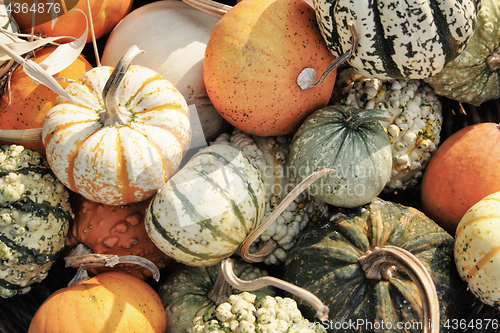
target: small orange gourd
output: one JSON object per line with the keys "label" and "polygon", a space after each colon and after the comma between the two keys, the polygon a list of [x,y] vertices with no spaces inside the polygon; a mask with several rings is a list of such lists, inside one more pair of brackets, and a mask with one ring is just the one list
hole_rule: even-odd
{"label": "small orange gourd", "polygon": [[[72,226],[66,238],[65,244],[68,250],[82,243],[91,249],[93,253],[118,255],[133,255],[145,258],[151,261],[160,269],[174,265],[175,261],[159,250],[149,237],[145,229],[144,216],[151,199],[119,206],[106,205],[88,200],[79,195],[75,194],[71,204],[75,215]],[[119,264],[113,267],[98,267],[89,269],[89,273],[94,275],[108,271],[120,271],[134,276],[143,280],[152,276],[152,272],[143,266],[132,264]]]}
{"label": "small orange gourd", "polygon": [[424,213],[440,225],[452,235],[454,235],[458,224],[468,209],[485,197],[500,190],[500,182],[498,176],[500,172],[500,129],[497,123],[481,123],[468,126],[456,132],[445,140],[430,160],[427,166],[422,179],[421,199]]}
{"label": "small orange gourd", "polygon": [[208,95],[216,110],[230,123],[244,132],[264,136],[272,136],[293,133],[305,118],[316,109],[327,105],[330,98],[335,80],[335,71],[330,74],[322,84],[303,90],[297,81],[300,74],[307,70],[309,79],[314,83],[335,58],[327,49],[316,22],[314,9],[303,0],[242,0],[227,12],[215,26],[206,48],[204,64],[204,80]]}
{"label": "small orange gourd", "polygon": [[166,328],[166,315],[160,298],[153,288],[145,282],[127,274],[116,272],[101,273],[93,278],[69,287],[61,289],[50,295],[48,299],[39,307],[30,324],[28,333],[39,333],[56,332],[60,333],[87,332],[91,333],[100,332],[128,332],[163,333]]}
{"label": "small orange gourd", "polygon": [[[11,75],[9,86],[1,96],[0,101],[0,129],[20,129],[18,130],[37,128],[41,128],[43,120],[46,114],[55,104],[56,99],[58,95],[43,84],[36,84],[32,78],[25,74],[22,66],[18,66]],[[71,65],[54,75],[54,78],[63,78],[71,80],[76,80],[93,67],[81,54]],[[32,60],[37,63],[41,62],[49,56],[57,47],[47,46],[36,51],[35,56]],[[41,141],[35,142],[23,142],[22,145],[27,149],[35,150],[43,155],[45,150]],[[62,88],[66,88],[69,84],[68,80],[57,80]],[[7,142],[0,141],[2,144]]]}

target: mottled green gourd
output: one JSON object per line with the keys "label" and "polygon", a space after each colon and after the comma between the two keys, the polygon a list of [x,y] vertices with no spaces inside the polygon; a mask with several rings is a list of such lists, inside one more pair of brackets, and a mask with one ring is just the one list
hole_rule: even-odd
{"label": "mottled green gourd", "polygon": [[[240,291],[230,287],[229,284],[221,285],[219,275],[221,271],[221,263],[215,265],[206,267],[193,267],[185,266],[169,275],[159,288],[158,292],[164,305],[167,318],[167,326],[166,333],[186,333],[190,327],[193,320],[197,317],[210,317],[220,303],[225,302],[230,295],[242,293]],[[234,274],[244,281],[253,280],[269,274],[264,270],[255,265],[246,262],[241,259],[233,258],[234,270]],[[273,297],[275,293],[273,287],[265,287],[252,292],[253,294],[263,296],[269,295]]]}
{"label": "mottled green gourd", "polygon": [[385,119],[382,110],[368,110],[362,111],[356,108],[338,105],[339,106],[329,106],[319,109],[309,116],[294,135],[291,146],[290,159],[290,168],[295,179],[300,182],[314,172],[327,168],[335,169],[333,172],[319,179],[307,188],[307,193],[322,201],[338,207],[356,207],[367,203],[381,193],[391,175],[392,165],[392,153],[389,139],[379,120]]}
{"label": "mottled green gourd", "polygon": [[69,193],[53,174],[47,162],[37,153],[18,145],[3,145],[0,150],[0,296],[4,298],[26,293],[30,290],[30,285],[43,280],[62,249],[73,215],[68,199]]}
{"label": "mottled green gourd", "polygon": [[[470,306],[471,295],[467,291],[467,285],[460,279],[453,260],[454,240],[448,233],[418,210],[377,198],[367,205],[350,209],[340,209],[320,223],[311,226],[304,231],[300,239],[290,252],[284,267],[283,279],[316,294],[329,308],[329,319],[334,323],[355,322],[366,325],[384,322],[391,323],[394,332],[422,332],[422,328],[411,326],[397,330],[396,323],[422,323],[423,302],[416,285],[400,265],[394,265],[380,251],[391,247],[404,250],[414,256],[428,273],[430,285],[434,285],[438,307],[434,307],[438,313],[440,324],[434,323],[433,328],[444,328],[448,320],[467,317]],[[314,309],[296,299],[303,308],[303,312],[306,317],[314,317]],[[358,325],[357,331],[366,332],[374,332],[366,326]],[[370,265],[377,260],[381,266]],[[377,278],[368,274],[378,273]],[[347,329],[341,331],[350,332],[355,331]],[[383,267],[388,261],[390,265]]]}
{"label": "mottled green gourd", "polygon": [[435,93],[460,102],[478,106],[486,101],[495,99],[500,97],[500,4],[498,0],[483,0],[476,22],[475,32],[465,50],[456,58],[445,66],[441,72],[424,80],[433,88]]}

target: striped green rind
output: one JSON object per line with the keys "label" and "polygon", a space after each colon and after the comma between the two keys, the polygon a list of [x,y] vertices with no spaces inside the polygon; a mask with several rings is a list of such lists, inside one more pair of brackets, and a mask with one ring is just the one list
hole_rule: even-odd
{"label": "striped green rind", "polygon": [[[402,270],[397,270],[390,281],[367,278],[358,260],[367,250],[388,245],[398,246],[410,252],[418,258],[429,272],[434,282],[439,301],[441,329],[447,320],[458,318],[467,318],[470,295],[467,291],[467,286],[459,277],[453,262],[453,238],[425,215],[417,210],[379,199],[375,199],[370,205],[351,209],[344,209],[314,225],[310,225],[290,252],[284,267],[284,279],[308,290],[320,298],[329,308],[329,320],[333,323],[362,323],[362,325],[349,327],[342,332],[375,332],[368,325],[378,323],[379,327],[382,321],[393,324],[393,330],[377,330],[381,332],[422,332],[416,325],[422,323],[420,298],[416,286]],[[315,311],[305,303],[297,299],[305,314],[310,320],[315,318]],[[395,329],[398,322],[405,323],[416,323],[409,329]]]}
{"label": "striped green rind", "polygon": [[438,73],[450,61],[456,57],[463,51],[473,34],[475,21],[481,0],[433,0],[429,1],[415,0],[406,1],[358,0],[314,0],[318,24],[327,46],[334,55],[338,56],[349,51],[352,41],[348,23],[353,20],[359,39],[359,43],[354,54],[349,60],[350,65],[358,70],[362,76],[384,79],[404,77],[418,79],[422,79]]}
{"label": "striped green rind", "polygon": [[146,213],[145,222],[148,233],[153,242],[165,253],[180,262],[193,266],[209,266],[219,262],[233,254],[246,237],[262,220],[265,208],[265,188],[259,172],[238,149],[228,145],[214,145],[201,150],[190,159],[182,169],[171,178],[167,182],[154,197]]}

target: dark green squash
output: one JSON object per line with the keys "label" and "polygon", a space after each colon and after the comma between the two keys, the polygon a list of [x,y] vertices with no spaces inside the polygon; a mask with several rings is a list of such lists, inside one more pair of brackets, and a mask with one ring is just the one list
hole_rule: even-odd
{"label": "dark green squash", "polygon": [[[221,262],[215,265],[206,267],[183,266],[170,275],[162,284],[158,290],[158,292],[164,305],[167,318],[167,328],[166,333],[185,333],[188,329],[195,318],[199,316],[208,316],[212,314],[220,303],[226,302],[228,297],[232,294],[238,294],[242,292],[233,288],[223,279],[223,274],[219,274],[221,270]],[[260,277],[268,275],[267,271],[244,261],[238,258],[233,258],[233,265],[234,274],[241,279],[247,281],[256,279]],[[275,294],[273,287],[264,287],[251,293],[258,295],[267,295],[274,296]]]}
{"label": "dark green squash", "polygon": [[500,97],[500,1],[496,0],[483,0],[482,5],[477,17],[475,32],[465,50],[456,58],[445,66],[442,71],[424,80],[434,89],[435,93],[460,102],[478,106],[484,102],[495,99]]}
{"label": "dark green squash", "polygon": [[[375,248],[382,249],[396,248],[408,251],[424,266],[434,284],[438,300],[440,328],[444,329],[448,320],[467,318],[469,293],[466,286],[458,275],[453,259],[454,240],[449,234],[418,210],[376,198],[373,202],[365,206],[352,209],[341,209],[337,212],[332,212],[331,218],[308,228],[291,251],[284,267],[284,280],[303,288],[317,295],[330,309],[329,319],[333,323],[340,323],[364,321],[366,325],[384,322],[395,328],[400,323],[423,323],[421,298],[416,285],[406,272],[397,267],[393,272],[390,279],[367,277],[368,267],[362,267],[363,257],[371,252],[376,253]],[[314,309],[296,299],[302,306],[304,315],[308,318],[314,318]],[[413,329],[396,331],[421,332],[421,328],[416,329],[414,324]],[[358,331],[366,331],[367,326],[358,327]],[[433,326],[437,327],[437,319]]]}

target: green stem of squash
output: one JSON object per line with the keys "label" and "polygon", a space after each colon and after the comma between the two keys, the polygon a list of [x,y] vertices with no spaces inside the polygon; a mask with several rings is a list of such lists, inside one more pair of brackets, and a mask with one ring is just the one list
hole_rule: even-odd
{"label": "green stem of squash", "polygon": [[125,125],[131,117],[131,113],[126,109],[118,105],[116,97],[116,93],[126,74],[136,56],[144,52],[135,45],[132,45],[126,52],[119,61],[106,83],[103,89],[103,96],[104,110],[101,114],[101,120],[105,126],[120,125]]}
{"label": "green stem of squash", "polygon": [[494,52],[487,58],[486,62],[490,70],[493,71],[498,70],[496,69],[500,68],[500,47],[499,47],[494,50]]}
{"label": "green stem of squash", "polygon": [[73,249],[69,255],[64,258],[66,267],[71,267],[78,268],[78,271],[74,278],[69,282],[68,286],[71,286],[86,280],[90,277],[87,272],[88,268],[105,267],[113,267],[118,264],[136,264],[146,268],[152,272],[153,278],[157,281],[159,281],[160,273],[158,267],[148,259],[139,256],[131,255],[125,255],[121,256],[109,254],[99,254],[91,253],[91,249],[81,243]]}
{"label": "green stem of squash", "polygon": [[249,281],[245,281],[238,278],[234,273],[232,260],[228,258],[221,262],[221,270],[224,275],[224,277],[233,288],[243,291],[254,291],[267,286],[272,286],[286,291],[300,298],[310,304],[317,312],[317,316],[321,321],[328,320],[329,308],[320,299],[310,292],[300,287],[282,280],[269,276],[265,276]]}
{"label": "green stem of squash", "polygon": [[390,122],[391,118],[388,112],[386,111],[375,109],[368,110],[363,110],[359,112],[353,114],[347,117],[345,121],[345,127],[350,129],[355,130],[360,126],[365,123],[379,121],[386,122]]}
{"label": "green stem of squash", "polygon": [[435,333],[439,332],[439,303],[434,283],[428,271],[418,259],[411,253],[399,247],[387,245],[383,247],[376,247],[358,259],[364,271],[367,278],[381,280],[390,280],[397,268],[402,269],[411,279],[417,287],[422,301],[424,333]]}
{"label": "green stem of squash", "polygon": [[276,246],[275,242],[271,240],[265,243],[263,247],[258,249],[258,251],[253,253],[249,253],[249,248],[254,242],[283,212],[307,187],[322,177],[334,171],[334,169],[322,169],[322,170],[314,172],[293,188],[270,215],[255,229],[249,234],[241,244],[239,248],[239,254],[245,261],[253,263],[263,262],[269,254],[273,251]]}

